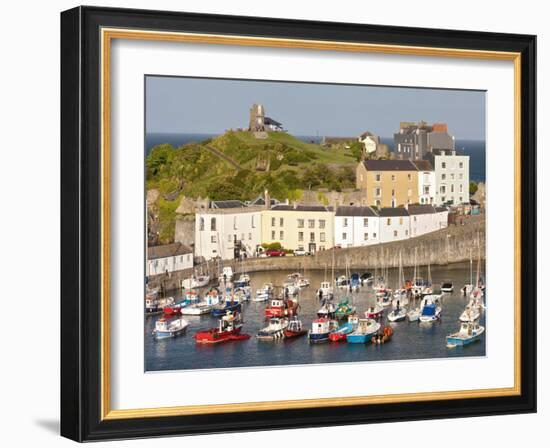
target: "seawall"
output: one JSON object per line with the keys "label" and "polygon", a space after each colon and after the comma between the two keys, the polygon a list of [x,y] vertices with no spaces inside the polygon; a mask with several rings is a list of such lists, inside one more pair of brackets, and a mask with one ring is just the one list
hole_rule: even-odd
{"label": "seawall", "polygon": [[[329,250],[305,257],[286,256],[248,259],[243,262],[232,260],[223,261],[223,266],[231,266],[234,272],[238,273],[244,270],[248,273],[261,271],[282,270],[290,272],[300,270],[318,270],[331,269],[333,257],[336,269],[343,269],[347,264],[351,269],[363,272],[377,268],[390,267],[398,267],[400,252],[404,267],[414,267],[416,250],[417,265],[424,266],[428,264],[439,265],[468,261],[471,253],[473,258],[477,260],[478,252],[478,241],[481,258],[485,260],[485,223],[482,219],[459,226],[451,226],[445,229],[411,239],[376,245],[341,249]],[[166,290],[176,289],[180,287],[182,279],[189,277],[195,271],[201,271],[201,265],[194,268],[175,272],[168,275],[160,275],[149,278],[150,285],[161,286]],[[216,278],[221,269],[218,262],[210,262],[202,266],[202,272],[207,273]]]}

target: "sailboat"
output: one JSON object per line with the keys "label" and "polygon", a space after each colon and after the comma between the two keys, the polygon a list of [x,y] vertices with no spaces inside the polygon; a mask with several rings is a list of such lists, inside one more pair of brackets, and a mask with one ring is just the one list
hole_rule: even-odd
{"label": "sailboat", "polygon": [[399,255],[399,268],[397,284],[398,285],[393,294],[394,298],[391,304],[395,307],[400,305],[405,306],[409,304],[408,294],[405,285],[404,272],[402,264],[402,255],[400,250]]}
{"label": "sailboat", "polygon": [[401,306],[398,302],[396,307],[388,314],[387,319],[391,322],[396,322],[405,320],[405,319],[407,315],[407,311],[405,307]]}
{"label": "sailboat", "polygon": [[467,283],[463,286],[462,291],[463,296],[467,296],[470,295],[474,287],[473,282],[473,266],[472,253],[472,249],[470,248],[469,254],[469,258],[470,276],[469,283]]}

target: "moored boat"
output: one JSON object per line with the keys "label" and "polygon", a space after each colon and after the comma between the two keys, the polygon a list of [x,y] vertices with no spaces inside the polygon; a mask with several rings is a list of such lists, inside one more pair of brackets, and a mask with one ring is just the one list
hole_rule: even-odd
{"label": "moored boat", "polygon": [[407,317],[410,322],[415,322],[419,320],[421,313],[421,308],[419,307],[414,307],[416,308],[411,308],[407,313]]}
{"label": "moored boat", "polygon": [[377,304],[378,305],[370,306],[364,313],[366,318],[375,319],[381,318],[383,316],[384,312],[384,308],[381,306]]}
{"label": "moored boat", "polygon": [[338,304],[336,310],[334,314],[337,319],[342,319],[346,318],[351,315],[356,313],[356,308],[355,306],[350,304],[348,299],[344,297]]}
{"label": "moored boat", "polygon": [[284,318],[273,317],[269,321],[268,325],[260,330],[257,334],[257,339],[270,340],[283,339],[285,336],[284,332],[288,326],[288,319]]}
{"label": "moored boat", "polygon": [[371,341],[374,344],[383,344],[390,341],[393,335],[393,330],[390,326],[386,327],[381,331],[379,331],[374,335],[372,336]]}
{"label": "moored boat", "polygon": [[346,339],[348,343],[365,343],[370,340],[373,335],[379,330],[381,326],[380,323],[375,320],[371,319],[359,319],[356,329],[352,332],[347,335]]}
{"label": "moored boat", "polygon": [[441,315],[441,307],[437,296],[426,295],[422,302],[421,311],[419,318],[419,321],[423,323],[430,323],[440,319]]}
{"label": "moored boat", "polygon": [[316,343],[325,342],[329,340],[329,336],[330,332],[337,328],[337,321],[324,317],[316,319],[312,322],[311,330],[308,333],[308,338],[311,343]]}
{"label": "moored boat", "polygon": [[481,336],[484,332],[485,328],[477,323],[467,322],[463,322],[458,332],[451,334],[446,337],[447,347],[452,348],[458,346],[462,346],[470,344],[479,340]]}
{"label": "moored boat", "polygon": [[164,318],[160,318],[155,324],[155,328],[152,333],[156,339],[163,339],[175,337],[183,333],[189,325],[187,321],[181,318],[175,319],[170,321]]}
{"label": "moored boat", "polygon": [[454,288],[452,281],[444,281],[441,285],[441,291],[445,293],[452,293]]}
{"label": "moored boat", "polygon": [[156,295],[146,296],[145,303],[145,314],[150,315],[159,314],[163,312],[164,308],[173,306],[175,303],[174,297],[168,297],[160,298]]}
{"label": "moored boat", "polygon": [[265,317],[269,318],[272,317],[291,317],[297,314],[298,307],[298,303],[296,299],[274,298],[266,308],[264,312]]}
{"label": "moored boat", "polygon": [[242,326],[242,322],[238,313],[227,312],[218,322],[218,326],[207,330],[199,330],[194,336],[196,343],[209,344],[214,344],[229,341],[250,339],[250,336],[245,334],[241,334]]}
{"label": "moored boat", "polygon": [[388,314],[387,319],[391,322],[397,322],[405,320],[406,316],[407,316],[407,312],[406,308],[399,305],[395,308]]}
{"label": "moored boat", "polygon": [[210,275],[200,275],[196,276],[194,275],[181,281],[181,287],[184,289],[203,288],[201,287],[207,286],[210,281]]}
{"label": "moored boat", "polygon": [[465,308],[465,309],[461,315],[459,316],[459,320],[462,322],[473,322],[479,319],[481,313],[480,312],[480,308],[475,302],[472,298]]}
{"label": "moored boat", "polygon": [[306,334],[307,330],[303,329],[302,321],[297,318],[299,317],[294,316],[289,320],[288,325],[284,330],[284,334],[285,338],[293,338],[302,336]]}
{"label": "moored boat", "polygon": [[272,284],[270,283],[266,283],[260,289],[256,290],[256,294],[254,298],[251,300],[257,302],[266,301],[272,298],[274,289]]}
{"label": "moored boat", "polygon": [[225,301],[225,303],[221,303],[213,307],[211,312],[213,317],[220,317],[225,315],[229,312],[241,312],[241,303],[237,301],[233,300],[233,298],[230,298]]}
{"label": "moored boat", "polygon": [[385,307],[390,306],[392,302],[391,293],[388,289],[382,295],[378,295],[380,293],[377,293],[377,303],[380,306]]}
{"label": "moored boat", "polygon": [[320,287],[317,292],[317,295],[321,298],[330,297],[333,293],[333,289],[330,282],[324,281],[325,282],[321,282]]}
{"label": "moored boat", "polygon": [[336,329],[329,334],[329,340],[332,342],[345,342],[348,334],[353,332],[356,328],[359,320],[358,316],[354,314],[349,316],[347,322]]}
{"label": "moored boat", "polygon": [[208,304],[206,301],[200,301],[202,302],[195,303],[188,306],[180,308],[180,314],[185,315],[200,315],[207,314],[211,312],[214,306]]}
{"label": "moored boat", "polygon": [[336,306],[332,301],[327,299],[328,300],[324,300],[323,304],[319,310],[317,312],[317,316],[320,318],[331,318],[331,319],[335,317],[336,307]]}

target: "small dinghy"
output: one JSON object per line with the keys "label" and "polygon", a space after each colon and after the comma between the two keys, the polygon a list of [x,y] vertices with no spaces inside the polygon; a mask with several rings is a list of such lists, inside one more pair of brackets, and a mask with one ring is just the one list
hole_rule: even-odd
{"label": "small dinghy", "polygon": [[271,340],[282,339],[285,337],[284,332],[289,325],[288,319],[284,318],[279,318],[275,317],[270,319],[268,325],[260,330],[257,334],[257,339],[267,340]]}
{"label": "small dinghy", "polygon": [[397,322],[405,320],[405,319],[407,315],[407,309],[399,305],[391,311],[388,315],[387,319],[391,322]]}
{"label": "small dinghy", "polygon": [[164,318],[160,318],[155,324],[155,328],[152,333],[157,340],[175,337],[183,333],[186,329],[189,324],[187,321],[181,318],[169,321]]}
{"label": "small dinghy", "polygon": [[354,332],[358,324],[359,320],[358,315],[350,315],[347,322],[339,327],[339,328],[333,331],[329,335],[329,340],[332,342],[346,342],[347,336],[348,334]]}
{"label": "small dinghy", "polygon": [[384,308],[381,306],[377,304],[377,305],[369,307],[365,312],[364,314],[366,318],[375,319],[381,318],[383,316],[384,312]]}
{"label": "small dinghy", "polygon": [[228,312],[218,321],[218,326],[207,330],[200,330],[194,336],[196,343],[207,344],[213,344],[231,341],[245,340],[250,338],[250,335],[240,333],[242,329],[242,322],[238,313]]}
{"label": "small dinghy", "polygon": [[362,274],[360,278],[361,280],[362,285],[367,285],[372,284],[373,280],[373,276],[372,273],[368,272],[366,272]]}
{"label": "small dinghy", "polygon": [[358,325],[354,331],[348,334],[346,339],[348,343],[365,343],[368,341],[370,341],[372,336],[377,333],[381,326],[378,322],[372,319],[359,319]]}
{"label": "small dinghy", "polygon": [[376,334],[372,336],[371,341],[374,344],[380,345],[390,341],[393,335],[393,329],[390,327],[385,327],[382,331],[378,331]]}
{"label": "small dinghy", "polygon": [[295,316],[289,320],[288,325],[284,331],[285,338],[293,338],[302,336],[306,334],[307,330],[303,329],[302,322]]}
{"label": "small dinghy", "polygon": [[453,348],[458,346],[462,346],[470,344],[479,340],[485,329],[484,327],[476,323],[469,322],[461,323],[461,327],[459,331],[450,335],[446,337],[447,347],[449,348]]}
{"label": "small dinghy", "polygon": [[379,296],[377,292],[377,304],[380,306],[385,307],[390,306],[392,302],[391,293],[388,289],[382,294],[384,295],[380,295]]}
{"label": "small dinghy", "polygon": [[445,293],[452,293],[454,288],[453,283],[450,281],[446,281],[441,284],[441,291]]}
{"label": "small dinghy", "polygon": [[331,296],[333,293],[333,289],[330,282],[321,282],[320,288],[319,288],[317,292],[317,296],[320,298],[325,298]]}
{"label": "small dinghy", "polygon": [[320,343],[325,342],[329,340],[329,334],[338,326],[337,322],[338,321],[324,317],[316,319],[312,323],[311,329],[308,333],[309,342],[314,343]]}
{"label": "small dinghy", "polygon": [[337,278],[336,277],[335,283],[336,287],[345,289],[349,287],[350,281],[345,275],[342,275]]}

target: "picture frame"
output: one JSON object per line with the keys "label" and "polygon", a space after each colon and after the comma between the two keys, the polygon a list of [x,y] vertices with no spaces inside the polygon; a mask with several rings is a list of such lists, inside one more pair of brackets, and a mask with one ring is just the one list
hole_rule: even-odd
{"label": "picture frame", "polygon": [[[61,13],[61,409],[61,435],[73,440],[84,441],[323,426],[536,412],[536,267],[536,36],[525,35],[322,22],[90,7],[78,7]],[[514,387],[467,391],[419,393],[409,395],[329,398],[210,405],[200,408],[185,406],[115,410],[111,408],[111,365],[110,326],[111,245],[110,222],[113,212],[110,197],[111,174],[110,45],[115,39],[125,39],[198,43],[204,45],[237,45],[255,49],[270,48],[303,49],[332,52],[390,54],[466,59],[512,61],[514,67],[514,145],[515,279],[510,294],[514,296]]]}

